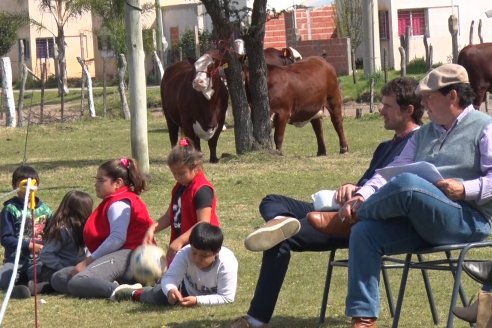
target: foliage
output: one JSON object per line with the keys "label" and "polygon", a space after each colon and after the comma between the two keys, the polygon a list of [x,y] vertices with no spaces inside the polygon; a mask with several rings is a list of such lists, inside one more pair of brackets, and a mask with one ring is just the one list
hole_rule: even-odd
{"label": "foliage", "polygon": [[[190,58],[196,58],[195,51],[195,32],[190,29],[186,29],[182,34],[180,39],[175,49],[174,48],[175,52],[181,46],[183,58],[189,57]],[[200,55],[212,48],[212,37],[211,33],[206,30],[202,32],[199,31],[199,41]]]}
{"label": "foliage", "polygon": [[425,73],[427,69],[427,65],[424,58],[422,57],[420,58],[416,58],[412,60],[407,64],[406,69],[407,74],[420,74]]}
{"label": "foliage", "polygon": [[353,49],[357,49],[362,41],[362,19],[363,15],[362,4],[362,0],[335,0],[336,11],[337,19],[337,33],[339,37],[346,37],[351,39],[351,45]]}
{"label": "foliage", "polygon": [[16,42],[18,38],[17,31],[22,27],[29,23],[29,19],[27,13],[16,13],[0,12],[0,58],[6,55],[10,49]]}

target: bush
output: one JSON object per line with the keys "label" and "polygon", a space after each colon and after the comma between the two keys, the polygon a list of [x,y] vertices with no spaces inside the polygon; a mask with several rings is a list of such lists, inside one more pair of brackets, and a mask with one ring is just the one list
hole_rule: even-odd
{"label": "bush", "polygon": [[407,74],[423,74],[427,72],[427,66],[426,62],[424,58],[415,58],[407,64],[407,66],[406,70]]}

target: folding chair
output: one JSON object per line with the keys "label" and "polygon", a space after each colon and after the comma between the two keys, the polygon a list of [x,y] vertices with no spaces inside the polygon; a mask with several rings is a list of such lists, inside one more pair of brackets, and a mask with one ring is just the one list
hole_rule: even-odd
{"label": "folding chair", "polygon": [[[451,271],[454,281],[454,283],[447,321],[446,328],[452,328],[454,316],[452,311],[457,304],[458,293],[464,306],[468,306],[468,301],[461,285],[461,280],[462,266],[465,260],[466,255],[470,249],[492,247],[492,241],[478,242],[438,246],[406,254],[400,286],[397,303],[393,319],[393,328],[397,328],[399,321],[406,285],[409,269],[421,269],[422,271],[431,270]],[[423,256],[441,252],[445,253],[446,258],[437,260],[425,260]],[[458,258],[453,257],[451,251],[459,251]],[[416,255],[418,260],[417,262],[412,261],[412,255]],[[438,325],[438,318],[436,317],[433,322]]]}
{"label": "folding chair", "polygon": [[[330,251],[324,288],[320,312],[319,322],[322,323],[325,321],[327,306],[332,277],[333,267],[348,267],[348,259],[335,260],[335,255],[338,248]],[[395,317],[395,309],[387,269],[403,269],[404,267],[405,260],[387,256],[383,257],[382,274],[383,282],[391,317]],[[436,326],[438,323],[438,318],[428,276],[426,270],[422,269],[422,273],[424,284],[434,323]],[[422,255],[418,255],[419,261],[423,261]]]}

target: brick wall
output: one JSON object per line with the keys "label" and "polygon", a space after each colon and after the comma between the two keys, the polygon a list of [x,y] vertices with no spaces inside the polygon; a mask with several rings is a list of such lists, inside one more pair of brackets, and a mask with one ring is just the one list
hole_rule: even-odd
{"label": "brick wall", "polygon": [[294,13],[292,11],[284,13],[277,19],[271,19],[267,21],[264,43],[265,48],[270,47],[281,48],[291,46],[298,50],[304,57],[316,55],[325,55],[326,60],[332,64],[336,69],[339,75],[350,73],[349,64],[350,58],[348,52],[347,39],[337,39],[336,32],[336,14],[334,6],[325,6],[325,7],[305,9],[297,9],[295,14],[297,31],[297,38],[294,33],[293,22]]}
{"label": "brick wall", "polygon": [[286,47],[287,41],[286,43],[285,24],[285,16],[281,15],[278,19],[273,19],[267,20],[265,28],[266,31],[264,39],[264,47],[267,48],[269,47],[282,48]]}
{"label": "brick wall", "polygon": [[[297,9],[295,14],[297,30],[297,40],[320,40],[336,38],[336,15],[334,6],[324,6],[326,7],[303,9]],[[264,42],[264,48],[271,47],[281,48],[286,46],[294,40],[293,25],[293,19],[294,13],[291,11],[283,14],[277,19],[271,19],[266,22],[266,30]]]}
{"label": "brick wall", "polygon": [[303,55],[303,57],[314,56],[322,56],[335,67],[338,75],[346,75],[351,73],[350,66],[350,61],[348,39],[346,38],[335,38],[335,39],[303,41],[298,41],[295,45],[291,45]]}

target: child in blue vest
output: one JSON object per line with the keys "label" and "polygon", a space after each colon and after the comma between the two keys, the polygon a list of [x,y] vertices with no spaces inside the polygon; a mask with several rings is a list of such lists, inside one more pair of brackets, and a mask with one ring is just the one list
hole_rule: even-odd
{"label": "child in blue vest", "polygon": [[[12,189],[19,189],[17,195],[6,201],[0,215],[0,237],[1,243],[4,248],[4,258],[3,265],[0,269],[0,289],[6,291],[9,285],[13,272],[17,246],[19,239],[25,196],[25,189],[22,188],[21,183],[25,185],[28,179],[31,178],[34,186],[38,187],[40,182],[39,175],[35,169],[26,165],[18,167],[13,173],[12,178]],[[46,224],[51,217],[52,213],[51,209],[36,196],[35,199],[35,208],[33,212],[28,208],[26,215],[25,227],[22,239],[21,251],[17,273],[16,284],[12,291],[11,298],[29,298],[31,294],[27,286],[28,280],[27,270],[33,263],[33,254],[39,254],[43,247],[43,231]],[[34,215],[34,227],[32,223],[32,215]]]}

